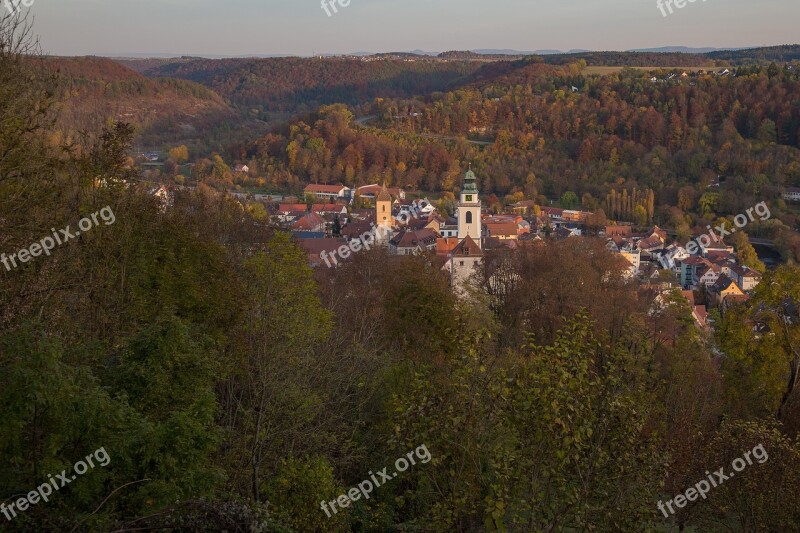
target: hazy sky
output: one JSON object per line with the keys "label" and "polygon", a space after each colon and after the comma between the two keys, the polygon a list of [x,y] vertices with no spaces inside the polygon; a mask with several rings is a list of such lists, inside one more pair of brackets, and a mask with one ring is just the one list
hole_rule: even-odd
{"label": "hazy sky", "polygon": [[118,54],[257,55],[405,51],[420,49],[431,51],[462,50],[481,48],[618,50],[675,45],[698,47],[732,47],[800,43],[800,0],[698,0],[664,17],[653,0],[353,0],[330,18],[316,0],[36,0],[31,9],[44,52],[59,55]]}

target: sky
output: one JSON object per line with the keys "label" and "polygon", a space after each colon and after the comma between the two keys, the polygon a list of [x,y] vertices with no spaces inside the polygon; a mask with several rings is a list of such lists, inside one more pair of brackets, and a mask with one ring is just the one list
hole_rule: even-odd
{"label": "sky", "polygon": [[207,56],[285,55],[333,54],[422,50],[437,52],[449,50],[496,49],[534,50],[557,49],[621,50],[671,46],[730,48],[800,43],[800,2],[796,0],[697,0],[678,8],[659,10],[656,0],[353,0],[345,7],[336,4],[336,13],[329,7],[330,17],[318,0],[34,0],[30,9],[44,53],[59,55],[154,55],[161,54]]}

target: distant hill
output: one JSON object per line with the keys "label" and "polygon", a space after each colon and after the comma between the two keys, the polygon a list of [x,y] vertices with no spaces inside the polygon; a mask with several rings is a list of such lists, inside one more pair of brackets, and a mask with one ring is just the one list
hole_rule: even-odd
{"label": "distant hill", "polygon": [[800,45],[786,45],[765,47],[749,49],[717,51],[706,54],[710,57],[716,60],[730,61],[737,65],[761,64],[773,62],[781,62],[800,61]]}
{"label": "distant hill", "polygon": [[178,61],[155,64],[141,71],[149,77],[168,77],[194,81],[212,89],[234,104],[243,108],[254,109],[268,118],[274,114],[280,115],[310,112],[325,104],[342,103],[353,105],[369,102],[378,97],[405,97],[445,90],[469,78],[482,65],[473,61],[459,61],[445,62],[432,60],[408,61],[410,55],[405,59],[374,56],[362,58],[342,57],[321,59],[311,58],[235,59]]}
{"label": "distant hill", "polygon": [[682,66],[710,67],[715,65],[714,60],[703,54],[690,54],[674,52],[627,52],[605,51],[586,52],[563,54],[557,54],[542,56],[546,63],[555,64],[566,64],[582,60],[591,66],[616,66],[645,67],[650,66],[659,67]]}
{"label": "distant hill", "polygon": [[526,51],[522,51],[510,49],[476,49],[471,52],[484,55],[507,55],[514,56],[537,55],[545,55],[563,53],[561,50],[546,50]]}
{"label": "distant hill", "polygon": [[65,58],[46,58],[45,66],[58,75],[62,104],[59,116],[59,128],[68,135],[82,130],[97,131],[109,121],[124,121],[136,125],[139,143],[155,144],[180,141],[189,143],[209,134],[210,129],[222,123],[232,123],[240,114],[211,89],[190,81],[177,79],[151,79],[113,60],[95,57]]}
{"label": "distant hill", "polygon": [[632,52],[661,53],[674,53],[699,54],[704,54],[715,51],[724,50],[719,48],[692,48],[684,46],[668,46],[664,47],[652,48],[632,49],[627,51]]}

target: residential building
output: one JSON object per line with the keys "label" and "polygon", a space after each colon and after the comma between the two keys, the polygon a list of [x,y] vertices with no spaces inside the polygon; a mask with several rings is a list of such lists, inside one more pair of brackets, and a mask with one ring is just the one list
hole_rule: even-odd
{"label": "residential building", "polygon": [[331,201],[339,199],[346,199],[349,195],[350,189],[342,185],[334,185],[310,184],[304,188],[304,194],[313,196],[316,199],[322,201]]}
{"label": "residential building", "polygon": [[397,255],[415,255],[419,253],[430,251],[435,251],[437,246],[437,233],[430,229],[412,230],[404,229],[390,239],[388,244],[390,253]]}

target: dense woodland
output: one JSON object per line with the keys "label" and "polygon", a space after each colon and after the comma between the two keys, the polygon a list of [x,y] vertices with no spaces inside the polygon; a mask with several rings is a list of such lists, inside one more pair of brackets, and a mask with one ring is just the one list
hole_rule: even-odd
{"label": "dense woodland", "polygon": [[[595,239],[566,240],[492,254],[474,278],[475,293],[459,300],[427,257],[389,257],[382,248],[360,253],[340,268],[314,271],[288,235],[252,218],[240,204],[201,182],[196,189],[179,192],[169,209],[147,192],[129,158],[135,130],[121,120],[70,140],[57,135],[62,82],[45,63],[33,59],[13,19],[0,22],[0,252],[13,252],[107,205],[117,219],[13,270],[0,269],[0,502],[11,502],[102,445],[112,459],[10,521],[0,515],[0,529],[11,531],[558,531],[794,531],[799,529],[800,452],[798,396],[800,269],[792,263],[768,273],[750,303],[720,319],[716,338],[696,330],[686,301],[677,293],[662,299],[627,280],[618,259]],[[796,183],[796,110],[794,74],[761,70],[742,80],[696,80],[696,86],[654,85],[631,74],[582,80],[579,66],[530,66],[527,83],[478,87],[417,100],[386,100],[375,104],[383,127],[357,127],[346,105],[332,105],[236,150],[281,179],[365,182],[374,178],[450,192],[470,159],[487,193],[556,194],[567,187],[599,197],[615,187],[651,187],[661,208],[683,189],[681,214],[694,213],[710,176],[723,161],[736,186],[755,199],[769,186]],[[768,458],[665,519],[656,507],[761,443]],[[417,465],[329,519],[319,507],[424,444],[433,460]],[[459,134],[496,121],[498,141],[488,149],[423,136],[424,131]],[[726,212],[738,193],[722,188],[708,215]],[[391,124],[392,116],[412,107],[424,113],[419,124]],[[212,180],[228,180],[225,162],[218,156],[207,169]],[[564,155],[588,141],[585,161]],[[581,85],[578,95],[564,89],[567,83]]]}

